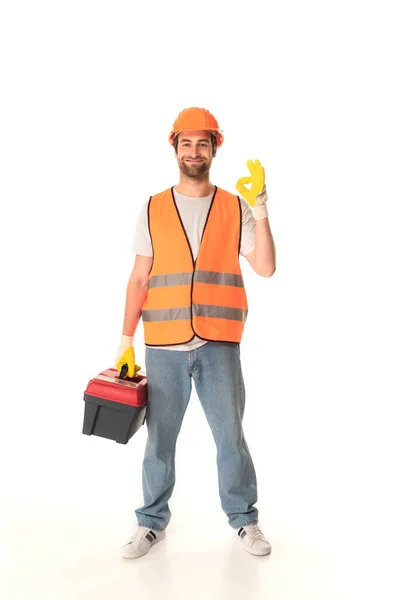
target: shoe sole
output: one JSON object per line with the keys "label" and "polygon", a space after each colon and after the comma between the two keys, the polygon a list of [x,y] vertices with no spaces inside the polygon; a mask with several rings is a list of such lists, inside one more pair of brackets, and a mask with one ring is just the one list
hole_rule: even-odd
{"label": "shoe sole", "polygon": [[151,545],[147,551],[141,554],[135,555],[130,554],[126,553],[124,555],[124,549],[121,554],[122,558],[128,559],[132,559],[139,558],[143,556],[148,553],[155,544],[160,542],[164,540],[165,538],[165,536],[161,538],[154,540],[151,544]]}

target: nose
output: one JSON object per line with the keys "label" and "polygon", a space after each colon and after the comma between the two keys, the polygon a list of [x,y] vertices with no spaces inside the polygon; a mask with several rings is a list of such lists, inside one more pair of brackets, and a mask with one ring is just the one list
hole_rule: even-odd
{"label": "nose", "polygon": [[189,153],[189,157],[193,159],[196,159],[201,157],[201,155],[198,148],[196,147],[192,147]]}

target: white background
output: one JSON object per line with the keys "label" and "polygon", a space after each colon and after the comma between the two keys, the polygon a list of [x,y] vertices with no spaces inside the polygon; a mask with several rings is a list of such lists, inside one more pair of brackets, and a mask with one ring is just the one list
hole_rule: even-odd
{"label": "white background", "polygon": [[[399,288],[399,63],[398,21],[394,2],[230,2],[136,2],[43,1],[4,1],[0,12],[1,86],[1,334],[2,576],[3,598],[99,599],[124,596],[222,599],[227,598],[398,598],[398,518]],[[83,393],[89,379],[112,364],[122,328],[126,286],[133,264],[131,248],[137,212],[147,197],[178,182],[178,169],[167,136],[180,109],[202,105],[213,112],[226,136],[212,165],[211,182],[235,193],[235,180],[247,174],[246,159],[258,158],[265,167],[270,221],[277,251],[277,269],[272,278],[260,278],[241,258],[250,310],[241,347],[247,395],[244,428],[258,476],[260,525],[273,544],[269,559],[251,556],[238,547],[232,550],[229,528],[219,501],[214,441],[194,391],[178,440],[169,547],[165,542],[137,561],[122,561],[118,551],[135,523],[133,510],[141,504],[141,465],[147,433],[143,426],[126,446],[81,433],[84,407]],[[143,324],[138,325],[135,349],[138,363],[144,367]]]}

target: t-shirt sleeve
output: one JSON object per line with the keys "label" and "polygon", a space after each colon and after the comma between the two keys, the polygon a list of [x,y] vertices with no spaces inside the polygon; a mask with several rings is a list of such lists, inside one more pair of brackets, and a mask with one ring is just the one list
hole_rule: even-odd
{"label": "t-shirt sleeve", "polygon": [[132,246],[132,253],[147,256],[153,256],[153,252],[149,230],[148,225],[148,205],[149,201],[146,201],[143,205],[139,213],[137,218],[133,241]]}
{"label": "t-shirt sleeve", "polygon": [[239,196],[241,204],[242,214],[242,224],[241,241],[240,254],[245,256],[251,252],[255,249],[255,220],[254,215],[252,209],[246,200]]}

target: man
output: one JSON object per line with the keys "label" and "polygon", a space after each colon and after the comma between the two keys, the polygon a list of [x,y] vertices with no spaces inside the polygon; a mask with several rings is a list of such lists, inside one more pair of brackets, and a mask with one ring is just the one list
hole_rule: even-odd
{"label": "man", "polygon": [[[144,506],[135,510],[139,526],[121,552],[124,558],[136,558],[148,552],[151,546],[164,538],[171,514],[168,504],[175,484],[175,446],[191,393],[193,380],[217,447],[217,464],[221,504],[236,537],[248,552],[259,555],[269,554],[272,546],[258,528],[257,491],[256,473],[242,429],[245,395],[240,359],[240,343],[247,314],[247,301],[238,255],[244,255],[254,270],[261,276],[268,277],[275,272],[275,249],[267,215],[264,170],[258,161],[247,161],[251,176],[238,179],[236,187],[246,200],[214,186],[210,181],[211,164],[224,138],[215,117],[206,109],[193,107],[183,110],[178,116],[168,139],[174,147],[180,172],[179,183],[171,188],[153,196],[144,205],[138,218],[133,250],[137,255],[127,288],[123,333],[115,361],[118,369],[128,363],[128,376],[133,377],[141,367],[136,365],[132,342],[139,320],[143,319],[148,400],[146,419],[148,436],[143,463],[143,484]],[[251,190],[243,186],[251,182]]]}

